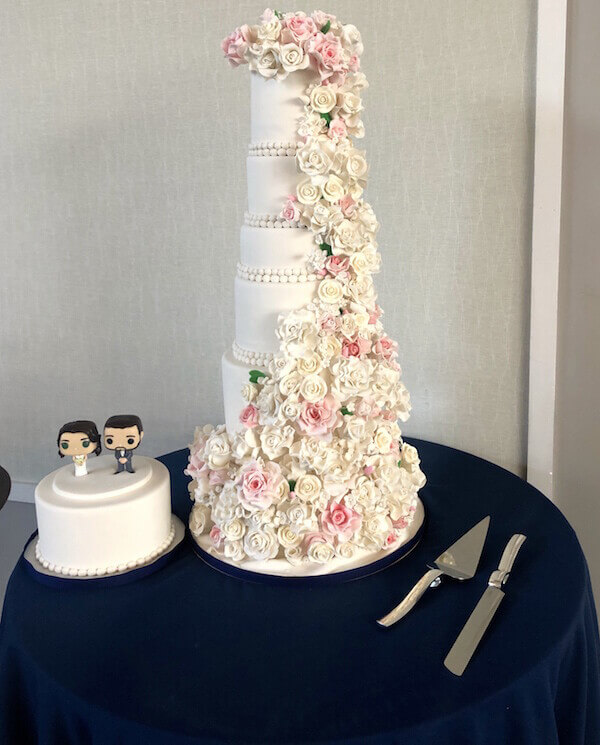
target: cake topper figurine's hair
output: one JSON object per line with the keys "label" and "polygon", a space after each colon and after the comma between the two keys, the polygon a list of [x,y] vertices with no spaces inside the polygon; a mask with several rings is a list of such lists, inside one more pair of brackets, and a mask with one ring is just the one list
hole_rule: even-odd
{"label": "cake topper figurine's hair", "polygon": [[132,462],[133,451],[138,447],[144,435],[142,422],[139,416],[122,414],[109,417],[104,425],[104,442],[107,449],[114,451],[117,462],[116,474],[126,470],[130,473],[134,473]]}
{"label": "cake topper figurine's hair", "polygon": [[90,420],[76,420],[64,424],[59,431],[57,439],[58,453],[61,458],[71,454],[75,467],[75,476],[87,475],[86,461],[89,454],[99,455],[101,451],[100,435],[94,422]]}

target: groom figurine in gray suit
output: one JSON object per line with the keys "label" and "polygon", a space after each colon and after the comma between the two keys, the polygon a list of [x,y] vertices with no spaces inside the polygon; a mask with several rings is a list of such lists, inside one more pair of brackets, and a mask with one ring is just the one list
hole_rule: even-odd
{"label": "groom figurine in gray suit", "polygon": [[104,427],[104,444],[106,449],[113,450],[117,461],[117,467],[116,474],[125,471],[134,473],[132,462],[133,451],[139,446],[144,434],[141,419],[136,415],[114,415],[107,420]]}

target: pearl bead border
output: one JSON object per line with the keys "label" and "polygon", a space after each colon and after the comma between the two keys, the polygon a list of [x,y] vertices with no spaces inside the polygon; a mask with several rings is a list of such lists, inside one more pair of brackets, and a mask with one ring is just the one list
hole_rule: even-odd
{"label": "pearl bead border", "polygon": [[316,274],[307,272],[305,269],[297,268],[286,268],[252,267],[239,262],[237,263],[237,277],[253,282],[272,283],[304,283],[317,280],[318,278]]}
{"label": "pearl bead border", "polygon": [[245,212],[244,217],[245,224],[251,227],[270,228],[295,228],[306,229],[306,226],[301,225],[298,221],[291,221],[285,220],[277,215],[264,214],[260,214]]}
{"label": "pearl bead border", "polygon": [[263,367],[267,367],[273,358],[274,357],[273,353],[263,353],[245,349],[236,342],[234,340],[232,347],[232,351],[234,358],[238,361],[248,365],[254,365]]}
{"label": "pearl bead border", "polygon": [[294,157],[299,143],[293,142],[284,142],[265,141],[256,143],[250,143],[248,147],[248,152],[250,156],[267,157]]}
{"label": "pearl bead border", "polygon": [[130,570],[145,564],[156,558],[166,550],[173,541],[175,534],[175,524],[172,520],[169,533],[166,539],[152,552],[144,557],[117,565],[112,565],[108,567],[89,569],[80,569],[72,567],[65,567],[54,564],[43,558],[39,548],[39,540],[35,547],[35,555],[37,560],[45,569],[62,575],[74,577],[91,577],[107,575]]}

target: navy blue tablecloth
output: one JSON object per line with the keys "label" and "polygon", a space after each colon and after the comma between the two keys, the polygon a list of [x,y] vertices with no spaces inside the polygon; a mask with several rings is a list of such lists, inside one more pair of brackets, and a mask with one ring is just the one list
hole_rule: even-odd
{"label": "navy blue tablecloth", "polygon": [[[422,494],[430,518],[421,544],[408,558],[377,575],[332,587],[277,587],[247,583],[221,574],[199,561],[189,545],[161,571],[125,586],[94,587],[93,583],[58,589],[37,583],[19,560],[8,585],[0,629],[0,742],[4,744],[69,745],[178,745],[230,743],[307,744],[337,743],[431,745],[597,745],[600,741],[600,676],[598,628],[587,568],[576,536],[561,514],[545,497],[517,477],[476,457],[431,443],[416,441],[429,482]],[[390,630],[380,629],[373,620],[390,609],[419,578],[427,562],[487,513],[492,519],[479,570],[474,580],[430,590],[412,613]],[[456,678],[443,667],[442,660],[483,590],[509,536],[518,531],[529,537],[520,553],[501,608],[464,677]],[[185,520],[189,507],[183,470],[186,454],[182,450],[162,458],[171,471],[174,509]]]}

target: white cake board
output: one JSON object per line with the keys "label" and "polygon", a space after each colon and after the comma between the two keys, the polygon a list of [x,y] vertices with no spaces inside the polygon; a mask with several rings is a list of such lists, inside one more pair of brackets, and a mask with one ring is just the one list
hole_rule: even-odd
{"label": "white cake board", "polygon": [[226,558],[215,550],[207,533],[198,537],[192,536],[196,553],[211,567],[228,575],[257,582],[267,582],[271,579],[310,581],[325,580],[332,582],[344,582],[370,575],[388,567],[405,557],[418,545],[423,531],[425,519],[425,510],[422,502],[418,497],[413,519],[393,548],[375,553],[360,549],[351,559],[335,558],[326,564],[309,563],[296,566],[283,559],[273,559],[265,561],[246,560],[238,563]]}
{"label": "white cake board", "polygon": [[[173,513],[171,517],[174,533],[171,543],[161,552],[147,562],[119,571],[88,576],[73,576],[50,570],[42,565],[36,556],[36,548],[38,541],[37,532],[30,540],[26,546],[23,553],[24,558],[38,574],[66,581],[91,581],[123,576],[151,566],[159,562],[167,556],[176,549],[185,537],[185,524]],[[147,576],[148,572],[143,575]]]}

